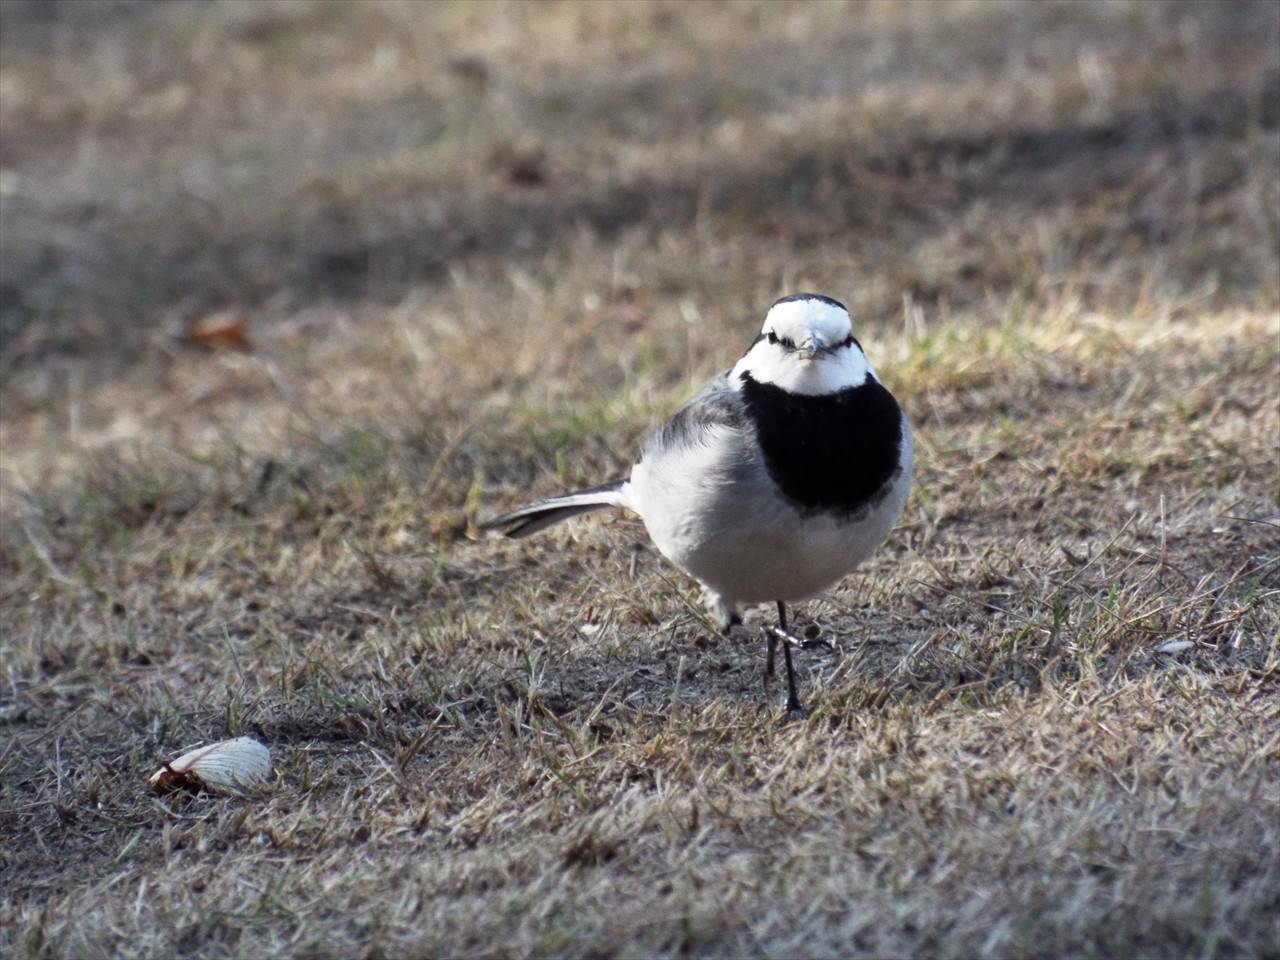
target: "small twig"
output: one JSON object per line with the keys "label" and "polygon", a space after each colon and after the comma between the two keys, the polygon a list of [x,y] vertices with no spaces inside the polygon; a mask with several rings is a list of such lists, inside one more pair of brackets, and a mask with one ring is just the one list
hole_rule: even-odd
{"label": "small twig", "polygon": [[997,612],[1030,626],[1037,626],[1031,619],[986,601],[967,596],[913,576],[912,580],[926,587],[944,594],[979,606],[984,610]]}
{"label": "small twig", "polygon": [[1133,523],[1137,516],[1134,512],[1125,522],[1122,526],[1106,545],[1077,570],[1061,585],[1060,590],[1064,590],[1069,586],[1098,560],[1103,557],[1128,529]]}
{"label": "small twig", "polygon": [[715,634],[720,631],[711,619],[708,612],[688,599],[678,585],[661,571],[654,571],[661,581],[670,588],[672,592],[690,612],[694,618],[702,624],[704,628]]}
{"label": "small twig", "polygon": [[1263,519],[1243,517],[1232,515],[1221,515],[1222,519],[1232,520],[1246,523],[1263,525],[1280,528],[1280,520]]}
{"label": "small twig", "polygon": [[82,590],[87,589],[83,583],[77,581],[61,569],[52,558],[47,548],[35,535],[29,526],[24,523],[22,528],[38,558],[47,569],[52,579],[66,586]]}
{"label": "small twig", "polygon": [[425,502],[435,493],[435,489],[456,450],[462,442],[470,433],[480,418],[477,412],[464,423],[454,436],[447,440],[421,484],[421,499]]}
{"label": "small twig", "polygon": [[1280,563],[1280,556],[1262,563],[1255,567],[1249,568],[1246,562],[1229,580],[1215,587],[1209,589],[1188,599],[1185,604],[1189,606],[1200,600],[1222,591],[1247,576],[1256,573],[1260,573]]}
{"label": "small twig", "polygon": [[1280,733],[1277,733],[1262,747],[1251,755],[1245,762],[1240,771],[1241,774],[1245,774],[1257,760],[1262,759],[1275,752],[1280,743]]}
{"label": "small twig", "polygon": [[236,651],[232,643],[225,621],[222,625],[223,639],[227,650],[230,655],[243,689],[247,687],[247,684],[243,670]]}

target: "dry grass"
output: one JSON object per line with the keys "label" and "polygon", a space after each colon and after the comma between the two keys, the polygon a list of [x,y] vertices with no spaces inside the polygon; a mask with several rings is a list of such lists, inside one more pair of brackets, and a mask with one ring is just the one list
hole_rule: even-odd
{"label": "dry grass", "polygon": [[[1280,61],[1280,11],[1273,4],[887,4],[271,5],[0,5],[0,371],[0,611],[5,684],[0,697],[0,951],[17,956],[266,955],[1273,956],[1280,941]],[[801,621],[838,639],[837,655],[802,657],[811,719],[781,725],[779,690],[762,693],[762,644],[715,636],[696,605],[696,591],[659,559],[632,518],[582,520],[520,543],[473,540],[475,515],[621,471],[648,427],[741,350],[770,299],[796,287],[826,290],[857,308],[860,338],[909,411],[920,441],[916,492],[896,536],[871,563]],[[266,799],[149,798],[144,778],[187,745],[246,732],[272,745],[280,780]],[[190,321],[223,308],[246,317],[252,350],[205,352],[173,338]]]}

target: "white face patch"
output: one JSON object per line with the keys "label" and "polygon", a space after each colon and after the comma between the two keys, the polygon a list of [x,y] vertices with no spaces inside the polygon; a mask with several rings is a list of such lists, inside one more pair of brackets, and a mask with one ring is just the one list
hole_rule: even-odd
{"label": "white face patch", "polygon": [[774,305],[768,314],[761,332],[762,336],[733,368],[731,378],[736,384],[744,371],[759,383],[770,383],[793,393],[811,395],[827,394],[862,385],[874,372],[856,343],[843,344],[851,335],[851,319],[843,308],[822,299],[786,300]]}
{"label": "white face patch", "polygon": [[781,339],[788,339],[798,346],[808,339],[825,346],[833,346],[851,335],[851,318],[846,310],[828,301],[815,299],[780,301],[769,310],[762,328],[762,334],[774,333]]}

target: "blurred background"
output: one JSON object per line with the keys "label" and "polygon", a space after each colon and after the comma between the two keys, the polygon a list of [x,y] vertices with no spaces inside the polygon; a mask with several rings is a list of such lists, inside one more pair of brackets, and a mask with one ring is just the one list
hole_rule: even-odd
{"label": "blurred background", "polygon": [[[1280,3],[1264,2],[408,2],[0,2],[0,876],[0,954],[77,956],[492,955],[539,956],[1013,956],[1274,955],[1280,856],[1275,689],[1280,623],[1280,172]],[[903,404],[917,437],[916,485],[899,527],[875,557],[797,619],[840,640],[841,657],[802,657],[813,721],[780,729],[756,642],[723,640],[702,617],[694,587],[655,555],[637,519],[601,516],[516,542],[478,539],[474,520],[533,497],[620,476],[651,427],[747,347],[774,298],[801,289],[841,298],[878,373]],[[270,800],[166,806],[141,798],[147,776],[191,745],[245,733],[270,744],[282,784]]]}
{"label": "blurred background", "polygon": [[[638,325],[657,336],[645,349],[703,373],[730,361],[774,296],[807,286],[847,300],[867,327],[904,326],[915,316],[1002,315],[1010,304],[1072,298],[1081,308],[1113,310],[1276,304],[1280,8],[1272,2],[1019,2],[717,3],[217,2],[209,4],[8,0],[0,11],[0,356],[6,442],[11,450],[71,430],[79,441],[147,433],[148,395],[219,411],[219,389],[184,364],[183,343],[251,347],[300,376],[383,349],[389,364],[463,336],[470,351],[509,351],[501,369],[524,375],[532,362],[572,382],[563,347],[613,389],[642,361],[627,354]],[[512,331],[545,328],[537,352],[515,351]],[[230,374],[237,404],[271,385]],[[403,380],[359,387],[365,400]]]}

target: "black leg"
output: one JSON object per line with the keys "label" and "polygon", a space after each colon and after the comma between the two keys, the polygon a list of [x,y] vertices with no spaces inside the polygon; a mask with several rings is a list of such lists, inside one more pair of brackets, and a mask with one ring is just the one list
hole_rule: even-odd
{"label": "black leg", "polygon": [[[783,645],[787,679],[788,691],[787,712],[794,716],[805,717],[806,713],[799,699],[794,674],[791,650],[792,643],[784,640]],[[782,601],[778,601],[777,606],[779,618],[779,631],[787,638],[786,607]],[[771,634],[771,639],[775,644],[777,639]]]}
{"label": "black leg", "polygon": [[824,639],[802,640],[788,633],[787,615],[784,602],[777,600],[778,626],[763,626],[768,645],[765,673],[766,686],[775,673],[775,657],[777,645],[781,644],[784,650],[788,689],[787,711],[790,715],[802,717],[807,716],[798,695],[792,659],[792,647],[808,648],[815,646],[821,646],[831,650],[835,649],[833,641]]}

